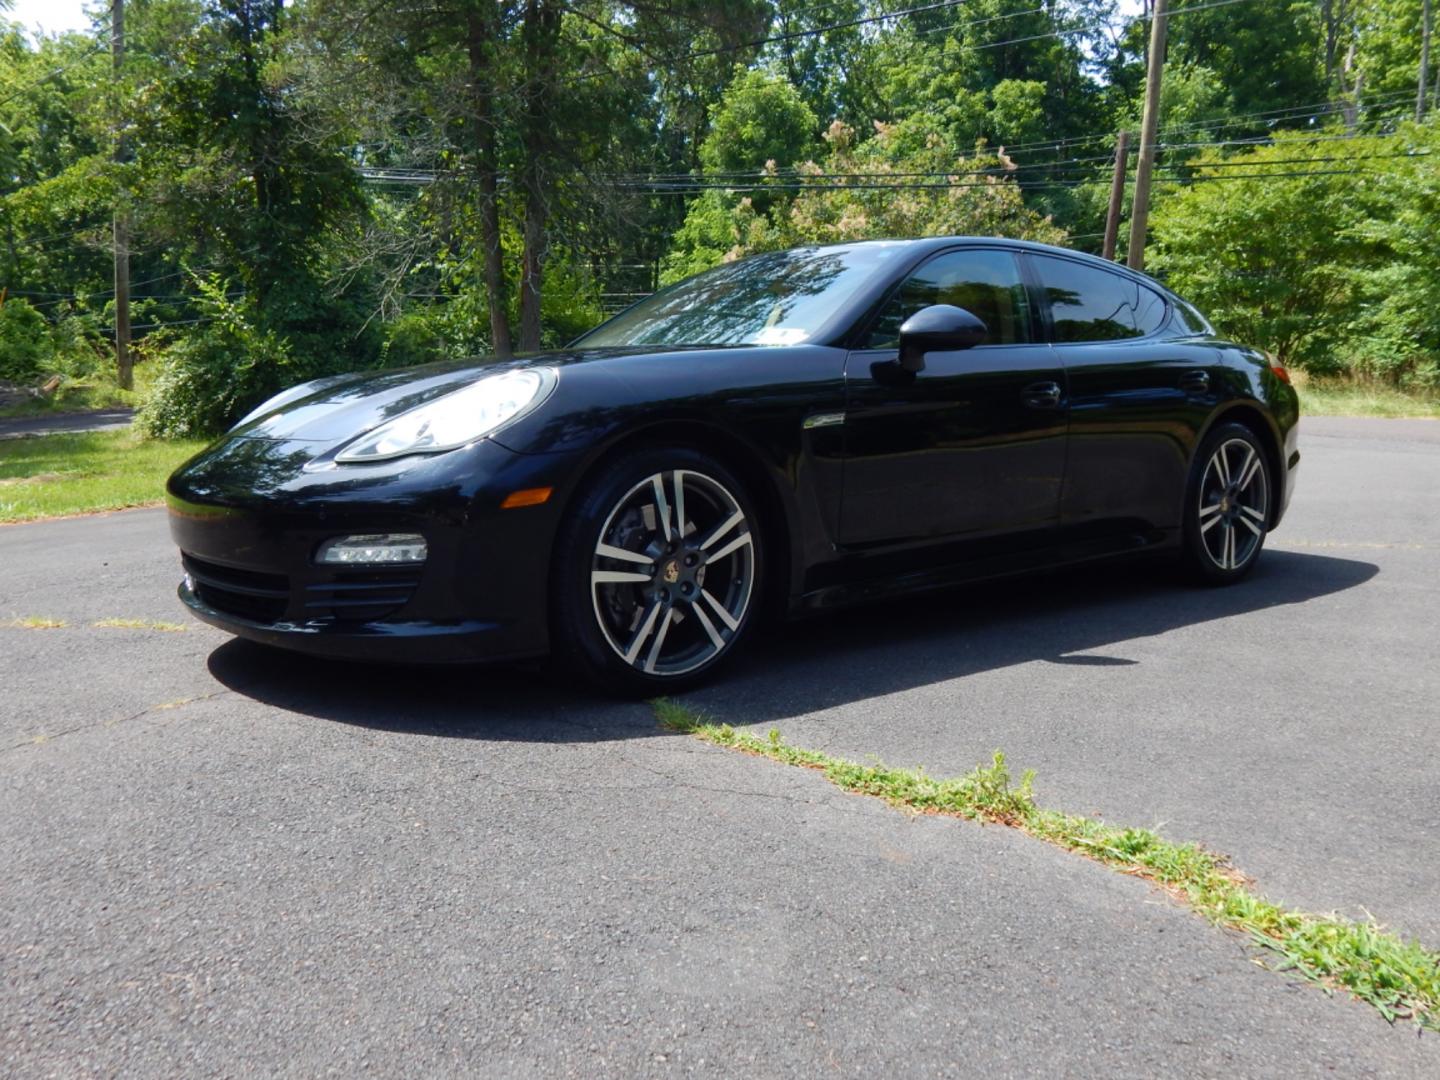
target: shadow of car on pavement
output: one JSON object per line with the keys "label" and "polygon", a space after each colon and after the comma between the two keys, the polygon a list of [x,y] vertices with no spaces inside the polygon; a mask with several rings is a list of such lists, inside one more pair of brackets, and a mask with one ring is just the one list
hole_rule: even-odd
{"label": "shadow of car on pavement", "polygon": [[[1364,584],[1379,572],[1371,562],[1271,549],[1245,582],[1228,588],[1204,589],[1178,584],[1170,567],[1161,563],[1113,563],[973,586],[849,609],[766,629],[703,696],[725,703],[725,720],[739,724],[772,721],[1021,663],[1121,666],[1137,663],[1125,657],[1083,654],[1186,626],[1307,602]],[[648,707],[604,697],[539,664],[484,666],[389,666],[324,660],[232,639],[211,653],[208,668],[220,683],[263,704],[322,719],[387,731],[501,741],[599,741],[653,737],[658,729]]]}

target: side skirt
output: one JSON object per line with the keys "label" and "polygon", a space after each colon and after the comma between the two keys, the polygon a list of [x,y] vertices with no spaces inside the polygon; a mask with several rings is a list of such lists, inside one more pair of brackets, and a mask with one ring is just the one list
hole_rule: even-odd
{"label": "side skirt", "polygon": [[856,604],[943,589],[979,582],[1021,576],[1038,571],[1111,559],[1120,559],[1167,551],[1179,547],[1181,537],[1179,529],[1156,529],[1147,531],[1070,542],[1048,548],[1025,552],[1022,556],[998,555],[966,562],[940,566],[887,577],[838,583],[815,589],[792,598],[788,612],[790,618],[801,618]]}

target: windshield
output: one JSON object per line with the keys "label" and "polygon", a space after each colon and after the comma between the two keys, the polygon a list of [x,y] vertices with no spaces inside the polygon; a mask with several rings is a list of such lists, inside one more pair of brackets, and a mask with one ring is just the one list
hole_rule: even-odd
{"label": "windshield", "polygon": [[807,341],[881,267],[900,254],[903,243],[871,243],[848,246],[809,248],[762,254],[717,267],[656,293],[580,339],[584,346],[683,345],[793,345]]}

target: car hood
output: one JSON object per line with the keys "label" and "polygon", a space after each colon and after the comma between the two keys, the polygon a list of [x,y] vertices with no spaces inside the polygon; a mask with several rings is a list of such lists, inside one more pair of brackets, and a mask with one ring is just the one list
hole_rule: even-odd
{"label": "car hood", "polygon": [[337,444],[357,436],[409,410],[465,386],[482,377],[503,371],[535,367],[562,368],[575,365],[619,360],[632,356],[714,351],[714,347],[684,348],[621,348],[561,350],[506,360],[484,358],[447,362],[397,370],[364,372],[325,378],[294,388],[294,396],[229,432],[230,437]]}

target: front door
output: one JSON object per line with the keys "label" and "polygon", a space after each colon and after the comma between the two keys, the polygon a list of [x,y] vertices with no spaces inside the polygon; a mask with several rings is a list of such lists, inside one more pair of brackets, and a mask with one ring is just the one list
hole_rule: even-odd
{"label": "front door", "polygon": [[[1066,445],[1066,380],[1056,352],[1043,342],[1015,254],[1003,249],[965,248],[936,254],[907,277],[848,359],[841,544],[851,548],[899,543],[980,540],[1009,536],[1013,541],[1046,539],[1057,520]],[[922,372],[894,378],[899,326],[911,314],[934,303],[963,307],[987,324],[986,341],[968,350],[928,352]]]}

